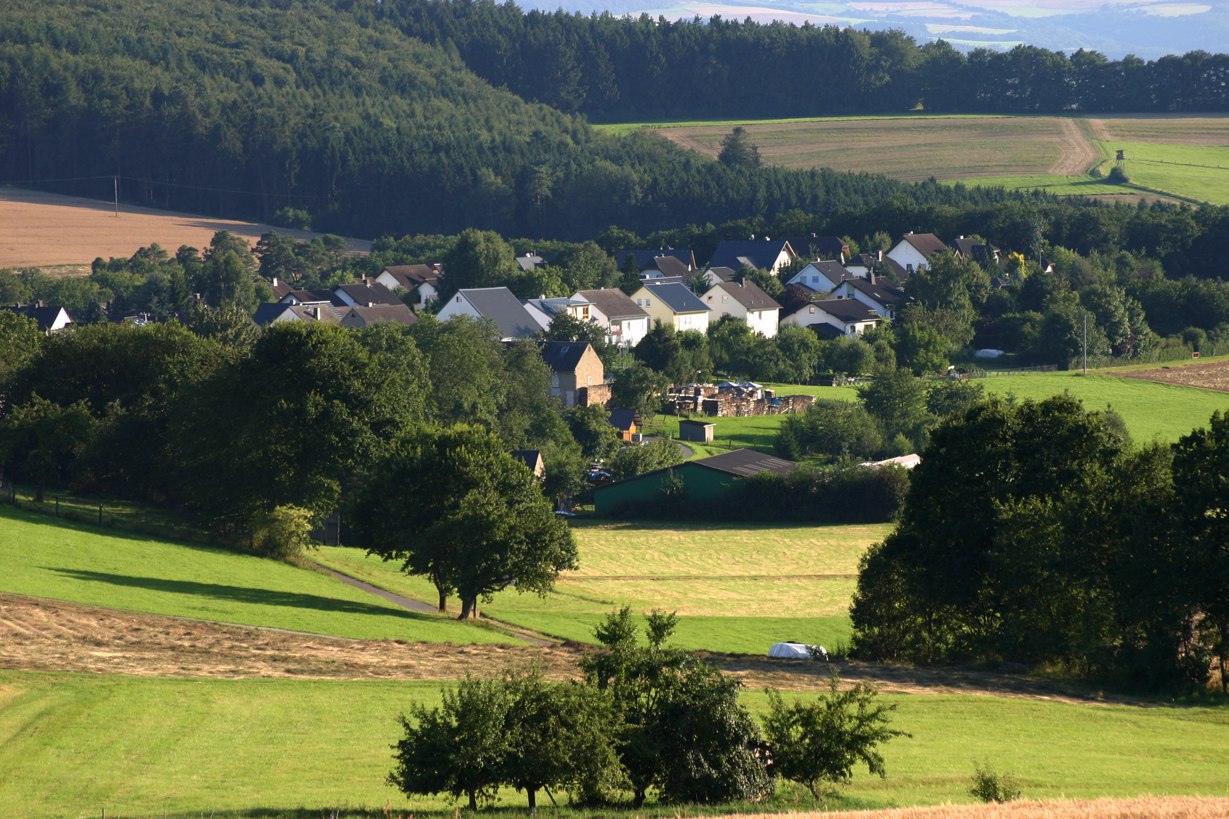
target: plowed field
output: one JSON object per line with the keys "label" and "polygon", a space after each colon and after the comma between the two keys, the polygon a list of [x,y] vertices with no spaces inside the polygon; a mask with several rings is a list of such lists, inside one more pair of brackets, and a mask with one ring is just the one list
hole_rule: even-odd
{"label": "plowed field", "polygon": [[1164,366],[1153,369],[1128,371],[1120,373],[1125,377],[1135,378],[1169,384],[1194,387],[1223,392],[1229,392],[1229,360],[1197,364],[1184,364],[1180,366]]}

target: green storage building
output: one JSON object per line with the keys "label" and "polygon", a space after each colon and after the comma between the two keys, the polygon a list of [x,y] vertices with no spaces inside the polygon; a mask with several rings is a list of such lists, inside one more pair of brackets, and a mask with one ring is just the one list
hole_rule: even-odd
{"label": "green storage building", "polygon": [[660,501],[664,493],[681,483],[689,500],[705,502],[720,500],[740,478],[764,472],[790,472],[798,466],[793,462],[748,449],[739,449],[723,454],[685,462],[676,466],[651,472],[598,488],[594,491],[595,513],[600,516],[632,513],[637,504]]}

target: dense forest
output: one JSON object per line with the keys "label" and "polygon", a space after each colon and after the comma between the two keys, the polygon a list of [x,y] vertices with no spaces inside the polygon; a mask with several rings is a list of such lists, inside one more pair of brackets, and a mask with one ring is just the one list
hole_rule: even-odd
{"label": "dense forest", "polygon": [[383,0],[372,13],[395,23],[408,34],[456,51],[474,73],[527,99],[599,119],[642,118],[783,117],[908,111],[919,106],[930,112],[1005,113],[1229,111],[1229,56],[1198,51],[1148,62],[1129,56],[1113,62],[1094,50],[1069,54],[1023,45],[1004,52],[976,48],[966,56],[942,40],[920,46],[903,32],[713,19],[670,21],[663,18],[523,12],[513,3]]}
{"label": "dense forest", "polygon": [[648,135],[614,138],[595,135],[583,121],[494,89],[465,68],[453,51],[426,45],[347,3],[229,0],[210,3],[76,0],[49,8],[37,0],[15,0],[0,10],[0,182],[110,196],[112,176],[119,174],[123,199],[153,206],[268,219],[286,207],[309,212],[315,229],[366,236],[460,230],[468,225],[495,229],[507,235],[591,236],[613,223],[639,230],[783,212],[795,207],[821,216],[895,198],[915,205],[990,203],[1006,198],[1002,193],[957,190],[933,184],[905,185],[874,176],[732,167],[685,152]]}

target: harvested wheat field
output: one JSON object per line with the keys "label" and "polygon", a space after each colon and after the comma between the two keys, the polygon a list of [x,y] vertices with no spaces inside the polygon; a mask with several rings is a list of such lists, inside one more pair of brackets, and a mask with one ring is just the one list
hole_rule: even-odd
{"label": "harvested wheat field", "polygon": [[[0,669],[117,674],[144,677],[340,679],[344,680],[457,680],[468,674],[494,676],[533,663],[555,679],[579,677],[577,662],[589,648],[570,644],[556,646],[459,645],[388,640],[358,640],[273,629],[220,624],[186,618],[130,612],[42,598],[0,593]],[[1053,702],[1110,702],[1071,691],[1056,683],[1014,675],[952,669],[921,669],[857,662],[829,664],[700,653],[751,691],[769,687],[787,691],[824,691],[835,668],[844,683],[870,682],[886,693],[963,694],[1010,697]]]}
{"label": "harvested wheat field", "polygon": [[[273,231],[298,239],[309,240],[318,234],[258,224],[120,204],[117,217],[113,203],[46,193],[12,189],[0,189],[0,268],[51,267],[87,267],[95,258],[128,257],[141,247],[156,243],[171,253],[183,245],[201,248],[208,245],[214,234],[223,230],[245,237],[254,244],[262,234]],[[351,239],[348,246],[355,252],[370,251],[370,241]]]}
{"label": "harvested wheat field", "polygon": [[1054,801],[1024,801],[983,805],[945,805],[884,810],[742,815],[730,819],[858,819],[1010,819],[1221,819],[1229,815],[1229,799],[1208,797],[1141,797],[1128,799],[1103,799],[1087,801],[1066,800]]}
{"label": "harvested wheat field", "polygon": [[1194,387],[1222,392],[1229,392],[1229,361],[1218,361],[1205,363],[1165,366],[1149,369],[1125,371],[1120,374],[1124,377],[1134,378],[1175,385]]}

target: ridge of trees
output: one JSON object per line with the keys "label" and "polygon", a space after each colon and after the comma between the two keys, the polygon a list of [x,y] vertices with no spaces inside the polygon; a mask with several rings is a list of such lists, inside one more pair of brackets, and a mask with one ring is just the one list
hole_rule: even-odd
{"label": "ridge of trees", "polygon": [[899,30],[870,31],[826,25],[767,23],[713,17],[674,21],[643,14],[633,19],[612,14],[524,11],[513,3],[384,0],[373,13],[420,39],[455,51],[474,73],[529,100],[599,119],[767,118],[908,111],[921,104],[927,112],[1008,113],[1229,111],[1229,55],[1197,51],[1145,61],[1131,55],[1114,61],[1095,51],[1082,49],[1069,54],[1024,44],[1003,52],[979,47],[965,55],[943,40],[921,44]]}

